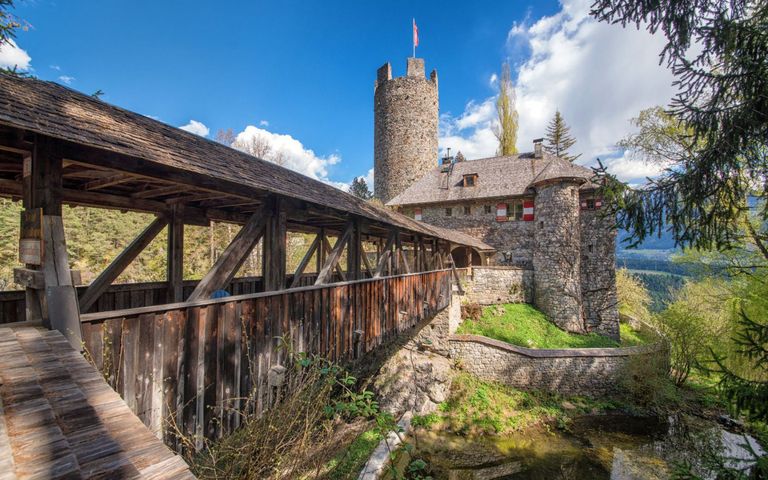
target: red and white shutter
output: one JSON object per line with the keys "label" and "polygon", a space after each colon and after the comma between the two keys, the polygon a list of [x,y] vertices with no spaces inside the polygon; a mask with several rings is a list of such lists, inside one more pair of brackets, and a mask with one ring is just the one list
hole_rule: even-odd
{"label": "red and white shutter", "polygon": [[499,203],[496,207],[496,220],[499,222],[504,222],[508,220],[507,204],[505,203]]}
{"label": "red and white shutter", "polygon": [[527,200],[523,202],[523,214],[522,221],[534,221],[534,200]]}
{"label": "red and white shutter", "polygon": [[595,198],[595,208],[598,209],[602,207],[602,199],[597,198],[596,200]]}
{"label": "red and white shutter", "polygon": [[588,208],[588,204],[586,200],[581,200],[580,205],[582,210],[586,210]]}
{"label": "red and white shutter", "polygon": [[415,208],[414,212],[414,216],[415,220],[420,221],[422,220],[422,209],[420,208]]}

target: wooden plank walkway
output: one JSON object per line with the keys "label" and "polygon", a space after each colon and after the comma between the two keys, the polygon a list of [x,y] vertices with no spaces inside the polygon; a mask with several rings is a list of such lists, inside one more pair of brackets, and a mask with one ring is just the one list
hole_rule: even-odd
{"label": "wooden plank walkway", "polygon": [[31,326],[7,326],[0,327],[0,480],[23,479],[102,479],[194,479],[185,462],[169,450],[137,417],[115,391],[110,388],[101,375],[81,354],[72,349],[66,339],[58,332]]}

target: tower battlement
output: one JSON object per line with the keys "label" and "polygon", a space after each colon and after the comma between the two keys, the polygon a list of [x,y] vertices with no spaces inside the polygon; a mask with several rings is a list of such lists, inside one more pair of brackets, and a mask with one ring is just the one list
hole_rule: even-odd
{"label": "tower battlement", "polygon": [[434,69],[429,78],[425,78],[425,66],[424,59],[416,58],[407,58],[406,76],[393,78],[391,64],[387,62],[377,70],[374,97],[374,148],[375,152],[374,185],[375,196],[385,203],[403,191],[414,182],[436,166],[438,154],[438,96],[437,73]]}

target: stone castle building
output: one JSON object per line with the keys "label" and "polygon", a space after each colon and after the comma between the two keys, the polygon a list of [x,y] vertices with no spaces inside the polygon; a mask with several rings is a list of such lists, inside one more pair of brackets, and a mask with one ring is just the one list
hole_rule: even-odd
{"label": "stone castle building", "polygon": [[615,277],[615,232],[611,220],[601,215],[601,202],[590,170],[544,152],[540,140],[534,142],[533,152],[474,160],[446,157],[438,163],[438,96],[436,71],[426,80],[423,59],[409,58],[406,77],[392,79],[390,64],[386,64],[378,70],[375,95],[375,195],[388,205],[420,221],[465,232],[494,247],[497,251],[490,254],[462,248],[452,252],[457,268],[472,265],[506,265],[532,271],[534,304],[562,329],[575,332],[592,331],[615,338],[619,335]]}

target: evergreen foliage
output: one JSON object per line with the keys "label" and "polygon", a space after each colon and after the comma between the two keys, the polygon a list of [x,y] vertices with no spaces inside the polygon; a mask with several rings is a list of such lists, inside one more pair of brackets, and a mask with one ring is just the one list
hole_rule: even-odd
{"label": "evergreen foliage", "polygon": [[572,162],[582,155],[571,155],[568,151],[577,141],[573,138],[570,132],[570,128],[566,123],[558,109],[547,127],[544,148],[547,152]]}
{"label": "evergreen foliage", "polygon": [[372,198],[373,194],[369,189],[364,177],[355,177],[352,182],[350,186],[349,192],[353,195],[364,200],[368,200]]}
{"label": "evergreen foliage", "polygon": [[15,30],[21,26],[19,22],[14,15],[9,12],[13,7],[13,0],[0,0],[0,46],[8,43],[15,38]]}
{"label": "evergreen foliage", "polygon": [[[606,197],[625,210],[620,216],[620,226],[626,227],[638,242],[670,225],[677,244],[707,248],[728,246],[735,242],[748,196],[756,196],[765,199],[767,194],[765,179],[768,174],[768,19],[768,3],[761,0],[684,0],[676,2],[651,2],[644,0],[596,0],[591,14],[601,21],[646,27],[651,32],[661,31],[668,41],[660,56],[676,77],[677,93],[671,104],[670,114],[691,133],[691,141],[695,149],[669,165],[662,175],[640,190],[614,185],[606,189]],[[764,203],[761,215],[765,219],[768,215]]]}
{"label": "evergreen foliage", "polygon": [[502,66],[501,77],[499,81],[499,93],[496,103],[498,118],[498,123],[495,128],[494,132],[499,142],[498,155],[503,156],[513,155],[517,153],[516,147],[518,128],[518,114],[516,108],[516,97],[514,87],[512,83],[510,68],[509,64],[505,62]]}

